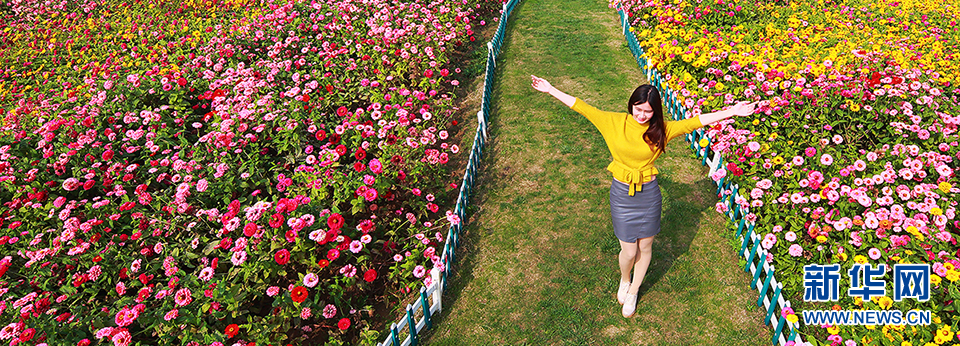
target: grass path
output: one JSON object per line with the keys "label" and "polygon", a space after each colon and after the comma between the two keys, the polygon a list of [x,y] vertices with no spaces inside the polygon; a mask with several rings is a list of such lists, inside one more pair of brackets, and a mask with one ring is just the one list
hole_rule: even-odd
{"label": "grass path", "polygon": [[530,88],[530,73],[543,77],[560,89],[604,110],[622,110],[631,91],[645,80],[619,33],[618,17],[605,0],[525,0],[518,5],[510,21],[496,81],[490,137],[469,219],[439,323],[426,336],[429,345],[532,345],[536,344],[665,345],[711,344],[718,345],[769,345],[771,330],[761,322],[763,312],[755,305],[756,293],[749,289],[749,276],[739,269],[723,217],[711,209],[717,200],[711,181],[682,139],[675,139],[658,162],[664,205],[662,231],[655,239],[653,260],[641,289],[636,316],[623,319],[615,295],[619,277],[616,258],[620,247],[612,231],[608,199],[611,175],[604,169],[611,157],[598,131],[588,121],[553,98]]}

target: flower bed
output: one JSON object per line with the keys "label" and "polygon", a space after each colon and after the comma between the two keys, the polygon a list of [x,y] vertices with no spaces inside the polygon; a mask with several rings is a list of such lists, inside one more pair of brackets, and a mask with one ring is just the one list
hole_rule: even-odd
{"label": "flower bed", "polygon": [[[937,2],[756,2],[719,0],[702,2],[662,1],[611,2],[611,6],[625,9],[632,19],[631,25],[647,55],[665,77],[683,105],[695,115],[721,108],[738,100],[761,100],[757,115],[750,121],[727,120],[710,128],[711,149],[722,153],[726,166],[712,177],[737,183],[743,196],[735,201],[751,211],[745,218],[758,223],[756,228],[784,286],[783,294],[800,310],[930,310],[934,319],[929,326],[807,326],[801,331],[812,339],[836,345],[875,344],[942,344],[958,341],[960,297],[960,251],[956,241],[960,228],[956,219],[958,199],[956,160],[960,159],[958,139],[960,81],[957,26],[960,10]],[[893,302],[892,272],[884,275],[886,293],[866,301],[846,294],[851,284],[847,272],[856,264],[891,265],[905,263],[931,265],[930,301],[911,299]],[[822,303],[804,302],[804,265],[840,263],[840,300]]]}
{"label": "flower bed", "polygon": [[152,344],[221,345],[284,343],[332,344],[375,341],[382,319],[392,317],[388,308],[421,282],[430,280],[427,269],[438,266],[443,230],[460,221],[449,211],[439,210],[456,196],[457,186],[447,181],[451,156],[460,152],[449,133],[456,127],[452,97],[460,71],[450,56],[471,46],[474,32],[500,3],[480,0],[403,2],[190,0],[176,2],[137,0],[62,1],[9,1],[0,6],[5,17],[0,26],[3,79],[0,83],[0,202],[0,341],[24,345]]}

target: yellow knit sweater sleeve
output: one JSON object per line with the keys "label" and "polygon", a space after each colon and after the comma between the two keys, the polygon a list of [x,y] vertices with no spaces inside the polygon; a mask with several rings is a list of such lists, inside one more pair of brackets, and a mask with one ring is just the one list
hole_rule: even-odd
{"label": "yellow knit sweater sleeve", "polygon": [[610,130],[613,126],[614,117],[617,113],[602,111],[590,105],[577,97],[574,104],[570,108],[585,117],[599,129],[601,133],[605,133],[609,128]]}
{"label": "yellow knit sweater sleeve", "polygon": [[668,141],[681,135],[688,134],[701,127],[704,125],[700,121],[699,116],[690,118],[677,121],[669,121],[665,122],[667,141]]}

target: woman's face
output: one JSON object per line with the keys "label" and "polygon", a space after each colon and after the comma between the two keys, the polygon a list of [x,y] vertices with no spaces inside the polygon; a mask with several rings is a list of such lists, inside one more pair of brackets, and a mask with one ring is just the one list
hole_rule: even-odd
{"label": "woman's face", "polygon": [[638,123],[643,124],[647,123],[653,116],[654,114],[653,110],[648,101],[644,103],[633,105],[633,117]]}

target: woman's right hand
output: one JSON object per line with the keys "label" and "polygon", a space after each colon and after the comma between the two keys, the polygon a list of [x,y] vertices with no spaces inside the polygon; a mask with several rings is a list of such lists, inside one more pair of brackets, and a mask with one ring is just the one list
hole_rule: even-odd
{"label": "woman's right hand", "polygon": [[573,107],[576,100],[576,98],[560,91],[553,87],[549,82],[542,78],[531,75],[533,88],[539,91],[547,93],[556,98],[566,105],[568,107]]}
{"label": "woman's right hand", "polygon": [[532,81],[532,85],[534,89],[539,91],[548,93],[552,90],[552,86],[549,82],[542,78],[537,77],[531,74]]}

